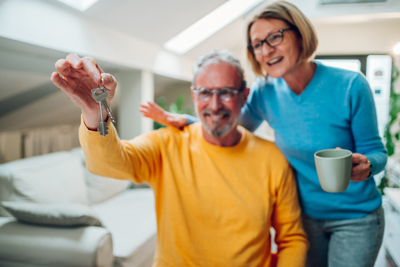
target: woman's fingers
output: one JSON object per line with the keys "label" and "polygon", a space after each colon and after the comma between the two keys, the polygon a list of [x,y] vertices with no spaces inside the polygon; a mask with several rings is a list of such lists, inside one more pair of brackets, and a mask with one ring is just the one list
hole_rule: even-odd
{"label": "woman's fingers", "polygon": [[151,111],[156,112],[160,112],[164,113],[164,109],[163,109],[158,105],[155,103],[151,101],[148,101],[147,104],[148,107]]}
{"label": "woman's fingers", "polygon": [[367,163],[368,162],[368,158],[365,156],[361,154],[357,153],[353,153],[352,156],[352,163],[355,164]]}
{"label": "woman's fingers", "polygon": [[369,172],[369,164],[364,162],[356,165],[353,165],[351,177],[351,181],[355,182],[359,182],[363,181],[368,178]]}
{"label": "woman's fingers", "polygon": [[140,106],[139,110],[144,117],[151,118],[150,114],[149,113],[147,108],[142,106],[141,104],[141,108]]}
{"label": "woman's fingers", "polygon": [[164,125],[171,125],[167,119],[167,115],[163,109],[153,102],[149,101],[147,103],[141,104],[139,110],[145,118],[146,117],[152,119],[157,122]]}
{"label": "woman's fingers", "polygon": [[141,111],[140,111],[142,115],[142,116],[147,118],[152,119],[148,114]]}
{"label": "woman's fingers", "polygon": [[149,117],[161,123],[164,123],[159,121],[160,119],[164,119],[165,116],[164,111],[163,109],[153,102],[148,101],[147,103],[143,104],[140,105],[142,109],[144,109],[148,115],[152,117]]}
{"label": "woman's fingers", "polygon": [[148,106],[153,108],[157,108],[161,109],[157,104],[151,101],[148,101],[147,104]]}
{"label": "woman's fingers", "polygon": [[354,165],[354,167],[352,169],[352,173],[357,174],[361,172],[367,171],[368,170],[369,172],[369,164],[367,163],[360,163],[362,164]]}
{"label": "woman's fingers", "polygon": [[176,116],[169,116],[167,117],[168,125],[178,128],[181,128],[185,126],[186,124],[186,118],[183,116],[179,116],[177,113]]}
{"label": "woman's fingers", "polygon": [[149,110],[146,108],[148,107],[140,106],[139,111],[143,113],[149,114]]}
{"label": "woman's fingers", "polygon": [[171,126],[178,128],[182,128],[186,123],[186,119],[183,115],[167,112],[155,103],[150,101],[148,101],[148,102],[144,104],[140,104],[140,106],[139,110],[142,114],[143,116],[154,120],[155,121],[164,125]]}
{"label": "woman's fingers", "polygon": [[361,182],[367,179],[368,177],[369,171],[364,171],[362,172],[361,172],[357,174],[353,174],[351,177],[351,181],[356,182]]}

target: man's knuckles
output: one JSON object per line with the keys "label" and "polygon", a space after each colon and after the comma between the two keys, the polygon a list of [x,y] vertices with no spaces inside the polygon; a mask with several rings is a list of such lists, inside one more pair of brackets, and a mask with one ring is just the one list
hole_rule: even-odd
{"label": "man's knuckles", "polygon": [[90,65],[97,68],[97,64],[94,58],[88,57],[86,56],[82,58],[81,61],[85,66],[90,66]]}

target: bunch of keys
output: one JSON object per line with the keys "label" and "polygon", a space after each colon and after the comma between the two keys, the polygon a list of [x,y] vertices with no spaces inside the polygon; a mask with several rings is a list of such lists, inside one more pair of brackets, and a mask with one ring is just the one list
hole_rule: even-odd
{"label": "bunch of keys", "polygon": [[107,124],[108,123],[104,122],[102,106],[103,108],[103,105],[112,123],[115,125],[116,121],[113,115],[109,106],[108,105],[106,100],[108,97],[107,89],[105,87],[103,78],[101,78],[102,83],[102,87],[101,88],[98,84],[99,87],[91,90],[92,94],[92,96],[97,103],[99,103],[100,113],[101,123],[100,121],[99,126],[97,129],[104,138],[108,133],[107,129],[108,130]]}

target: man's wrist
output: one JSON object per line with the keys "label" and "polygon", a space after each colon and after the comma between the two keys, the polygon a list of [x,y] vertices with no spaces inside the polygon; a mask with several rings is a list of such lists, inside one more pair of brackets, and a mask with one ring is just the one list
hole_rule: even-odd
{"label": "man's wrist", "polygon": [[[88,114],[83,112],[82,115],[83,121],[88,129],[92,131],[97,131],[97,126],[98,128],[100,121],[101,123],[100,115],[99,113],[95,114]],[[108,117],[106,112],[106,115],[102,114],[105,115],[102,117],[106,119],[104,120],[107,121]]]}

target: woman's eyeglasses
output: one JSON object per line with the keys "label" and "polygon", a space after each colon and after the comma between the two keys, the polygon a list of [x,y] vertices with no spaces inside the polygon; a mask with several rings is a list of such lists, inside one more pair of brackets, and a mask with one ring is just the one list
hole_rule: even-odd
{"label": "woman's eyeglasses", "polygon": [[291,30],[294,30],[294,28],[285,28],[287,29],[282,29],[278,31],[270,33],[265,39],[257,42],[248,46],[248,49],[254,52],[254,54],[260,54],[262,51],[263,43],[266,43],[268,46],[273,47],[274,47],[282,43],[283,39],[283,32]]}

